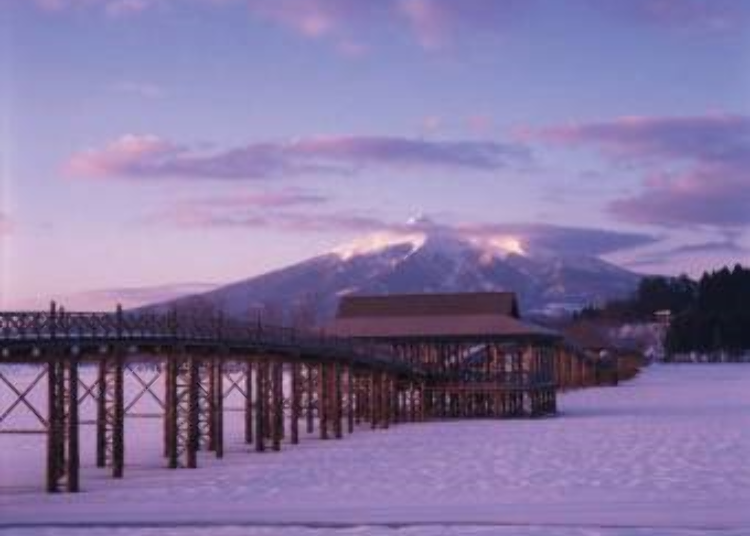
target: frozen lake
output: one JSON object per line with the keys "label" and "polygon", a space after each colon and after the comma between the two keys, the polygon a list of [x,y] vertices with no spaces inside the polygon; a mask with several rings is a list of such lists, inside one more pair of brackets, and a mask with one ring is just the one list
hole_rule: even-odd
{"label": "frozen lake", "polygon": [[304,437],[299,447],[284,445],[282,453],[257,454],[241,443],[241,427],[228,423],[227,456],[220,462],[203,453],[197,470],[168,471],[161,456],[159,420],[140,420],[129,423],[125,480],[115,481],[91,466],[93,440],[84,439],[82,484],[83,494],[50,496],[42,493],[43,440],[0,436],[0,534],[155,535],[171,534],[233,536],[240,534],[317,536],[325,534],[414,536],[468,534],[593,536],[638,535],[750,534],[750,374],[750,365],[655,365],[633,381],[615,388],[598,388],[561,395],[561,416],[539,421],[473,421],[399,425],[387,431],[362,430],[339,441]]}

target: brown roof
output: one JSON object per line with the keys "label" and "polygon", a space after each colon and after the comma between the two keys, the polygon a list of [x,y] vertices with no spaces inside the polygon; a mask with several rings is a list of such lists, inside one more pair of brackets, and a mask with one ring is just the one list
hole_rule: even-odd
{"label": "brown roof", "polygon": [[557,337],[555,332],[520,321],[516,299],[514,293],[487,292],[483,293],[441,294],[417,294],[378,296],[349,296],[341,299],[336,319],[325,329],[330,334],[345,337],[376,338],[455,337],[500,338]]}
{"label": "brown roof", "polygon": [[378,296],[346,296],[340,301],[336,318],[340,319],[345,318],[406,317],[501,315],[515,318],[519,318],[518,306],[514,292],[478,292],[476,293],[432,294],[409,294]]}

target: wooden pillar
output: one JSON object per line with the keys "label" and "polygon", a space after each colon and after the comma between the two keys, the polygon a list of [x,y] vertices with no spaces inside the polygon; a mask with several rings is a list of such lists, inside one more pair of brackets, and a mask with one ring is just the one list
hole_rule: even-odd
{"label": "wooden pillar", "polygon": [[[316,392],[315,379],[314,377],[316,372],[315,366],[312,362],[305,365],[307,371],[307,375],[305,384],[306,400],[306,430],[308,434],[314,433],[314,415],[315,405],[314,401]],[[320,405],[320,401],[318,399],[318,405]]]}
{"label": "wooden pillar", "polygon": [[380,424],[381,402],[380,400],[382,392],[380,378],[377,372],[370,370],[368,373],[368,377],[370,388],[370,394],[368,402],[371,429],[375,429]]}
{"label": "wooden pillar", "polygon": [[[166,358],[162,365],[163,369],[164,385],[163,439],[163,457],[168,458],[170,454],[170,437],[169,406],[171,398],[171,394],[170,390],[172,386],[170,379],[171,368],[169,365],[170,354],[167,354]],[[104,360],[100,362],[100,378],[105,365],[105,361]],[[97,451],[97,461],[99,458],[99,454]],[[99,448],[99,442],[97,448]]]}
{"label": "wooden pillar", "polygon": [[186,458],[186,464],[188,468],[197,468],[197,453],[199,449],[200,435],[199,419],[200,417],[200,391],[201,387],[200,380],[200,360],[196,357],[192,355],[188,357],[188,373],[187,377],[188,383],[188,392],[187,396],[188,400],[187,425]]}
{"label": "wooden pillar", "polygon": [[254,425],[253,414],[253,360],[247,359],[245,363],[246,370],[245,383],[245,406],[244,410],[245,438],[245,444],[253,444],[253,429]]}
{"label": "wooden pillar", "polygon": [[114,360],[113,381],[114,389],[112,435],[112,473],[114,478],[122,478],[124,473],[124,450],[125,446],[124,429],[125,410],[124,407],[124,350],[122,346],[118,346]]}
{"label": "wooden pillar", "polygon": [[[98,361],[97,392],[96,440],[96,467],[101,468],[106,467],[107,429],[106,415],[107,409],[107,387],[106,364],[106,357]],[[166,441],[165,442],[165,457],[166,455]],[[166,427],[165,425],[165,440],[166,440]]]}
{"label": "wooden pillar", "polygon": [[354,396],[355,391],[354,386],[354,366],[350,363],[347,369],[347,430],[349,434],[353,433],[354,429],[355,401]]}
{"label": "wooden pillar", "polygon": [[272,385],[271,386],[272,412],[271,416],[272,424],[272,449],[275,451],[281,451],[281,440],[284,434],[284,416],[283,407],[284,403],[283,390],[283,362],[274,361],[271,366]]}
{"label": "wooden pillar", "polygon": [[165,446],[167,451],[168,463],[169,468],[174,469],[178,467],[178,448],[177,444],[178,426],[178,402],[177,379],[179,363],[177,359],[182,359],[182,356],[172,355],[167,358],[167,373],[165,378],[167,383],[165,391],[166,395],[166,423],[167,437]]}
{"label": "wooden pillar", "polygon": [[223,367],[225,352],[222,351],[222,355],[213,359],[214,374],[213,395],[213,406],[214,411],[213,418],[213,426],[212,435],[213,445],[217,458],[223,458],[224,452],[224,417],[223,406],[224,396],[223,385],[224,365]]}
{"label": "wooden pillar", "polygon": [[381,404],[381,419],[383,428],[388,429],[390,425],[391,411],[391,388],[389,375],[384,372],[380,372],[381,394],[380,400]]}
{"label": "wooden pillar", "polygon": [[266,391],[267,379],[267,364],[265,360],[260,360],[256,362],[255,387],[256,387],[255,420],[255,450],[262,453],[265,449],[265,440],[266,434],[265,425],[266,421],[265,417],[267,401]]}
{"label": "wooden pillar", "polygon": [[336,360],[332,365],[332,383],[333,405],[332,412],[334,437],[337,439],[342,439],[343,396],[342,383],[342,365]]}
{"label": "wooden pillar", "polygon": [[362,373],[355,370],[353,378],[354,384],[355,407],[354,410],[354,425],[360,425],[364,416],[365,396],[364,383],[362,380]]}
{"label": "wooden pillar", "polygon": [[327,363],[320,363],[318,375],[318,410],[319,418],[320,438],[326,440],[329,438],[328,433],[328,423],[330,407],[330,390],[328,368]]}
{"label": "wooden pillar", "polygon": [[68,492],[79,492],[79,471],[80,463],[79,440],[79,419],[78,396],[78,359],[75,355],[68,358],[66,363],[68,371],[67,380],[67,410],[66,428],[67,449],[66,472],[67,476],[66,483],[66,488]]}
{"label": "wooden pillar", "polygon": [[290,387],[291,391],[290,398],[290,440],[292,444],[299,444],[299,427],[300,405],[300,370],[301,366],[298,362],[291,363],[291,378]]}
{"label": "wooden pillar", "polygon": [[48,370],[47,374],[48,378],[48,403],[47,426],[47,455],[46,488],[47,492],[53,493],[58,491],[58,481],[60,472],[59,461],[60,444],[62,440],[62,413],[59,408],[60,404],[59,396],[61,396],[60,381],[59,377],[61,373],[59,365],[55,359],[56,356],[51,356],[47,364]]}

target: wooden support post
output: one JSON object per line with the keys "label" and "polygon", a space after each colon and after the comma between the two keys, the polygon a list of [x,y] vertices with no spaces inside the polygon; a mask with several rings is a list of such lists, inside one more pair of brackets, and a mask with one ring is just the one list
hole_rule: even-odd
{"label": "wooden support post", "polygon": [[354,366],[350,363],[347,369],[347,430],[350,435],[354,430],[354,424],[355,404],[354,395],[355,391],[354,386]]}
{"label": "wooden support post", "polygon": [[368,412],[370,419],[371,429],[375,429],[379,425],[381,404],[380,400],[381,392],[381,388],[379,374],[371,369],[368,373],[369,392],[368,403]]}
{"label": "wooden support post", "polygon": [[166,449],[168,452],[168,467],[175,470],[178,466],[179,460],[178,437],[178,406],[179,402],[177,386],[178,371],[180,364],[178,360],[182,359],[182,355],[172,355],[167,357],[167,372],[166,379],[167,385],[165,390],[166,394],[166,422],[167,436]]}
{"label": "wooden support post", "polygon": [[75,355],[68,358],[66,365],[68,369],[67,386],[67,399],[68,403],[66,424],[67,450],[66,470],[67,476],[66,484],[68,492],[79,492],[79,470],[80,464],[79,441],[79,419],[78,396],[78,359]]}
{"label": "wooden support post", "polygon": [[365,382],[361,371],[355,370],[353,379],[354,381],[354,397],[355,401],[354,424],[357,425],[361,424],[364,418],[364,413],[366,402],[366,396]]}
{"label": "wooden support post", "polygon": [[[172,398],[172,382],[169,375],[173,372],[169,362],[171,356],[168,354],[163,364],[164,376],[164,402],[163,425],[163,456],[168,459],[170,455],[170,447],[171,433],[169,415],[169,409]],[[104,367],[105,361],[100,362],[100,374]]]}
{"label": "wooden support post", "polygon": [[79,474],[80,467],[78,401],[78,357],[64,355],[54,349],[47,359],[48,393],[47,458],[46,491],[52,493],[60,491],[60,485],[64,480],[66,492],[78,492],[80,487]]}
{"label": "wooden support post", "polygon": [[200,380],[200,360],[194,356],[188,356],[187,390],[188,390],[187,396],[188,400],[187,417],[186,464],[188,468],[197,468],[197,453],[199,449],[200,435],[199,419],[200,413],[200,401],[199,403],[201,385]]}
{"label": "wooden support post", "polygon": [[315,377],[316,369],[314,364],[310,363],[303,365],[306,367],[307,375],[304,389],[306,394],[306,431],[309,435],[314,432],[314,421],[315,399],[316,390],[315,381]]}
{"label": "wooden support post", "polygon": [[106,420],[107,406],[106,402],[107,392],[106,357],[98,362],[97,391],[96,440],[96,467],[101,468],[106,467],[107,431],[107,425]]}
{"label": "wooden support post", "polygon": [[203,361],[203,368],[200,381],[201,407],[201,416],[205,422],[205,427],[202,433],[207,451],[216,452],[216,430],[217,426],[216,419],[216,377],[215,356],[210,356]]}
{"label": "wooden support post", "polygon": [[48,404],[47,427],[47,454],[46,487],[47,492],[53,493],[58,491],[58,480],[60,471],[59,464],[59,455],[62,432],[61,412],[59,409],[59,382],[60,368],[53,355],[49,360],[47,365],[48,369]]}
{"label": "wooden support post", "polygon": [[253,429],[254,425],[253,416],[253,360],[247,359],[245,363],[246,370],[245,383],[245,410],[244,414],[245,420],[245,444],[253,444]]}
{"label": "wooden support post", "polygon": [[388,374],[382,371],[380,374],[381,391],[381,395],[380,399],[381,405],[380,411],[381,415],[382,426],[384,429],[388,429],[390,425],[391,409],[392,404],[391,399],[390,379]]}
{"label": "wooden support post", "polygon": [[328,369],[328,365],[324,363],[319,364],[318,381],[318,410],[319,418],[320,438],[324,440],[328,440],[328,421],[330,409],[330,390]]}
{"label": "wooden support post", "polygon": [[124,473],[124,452],[125,448],[124,427],[125,412],[124,405],[124,350],[119,344],[115,351],[113,367],[113,388],[112,429],[112,474],[114,478],[122,478]]}
{"label": "wooden support post", "polygon": [[213,388],[213,424],[212,435],[213,445],[217,458],[223,458],[224,452],[224,420],[223,403],[224,399],[223,382],[224,369],[223,365],[225,352],[222,352],[221,356],[213,358],[212,362],[214,371],[213,376],[214,381]]}
{"label": "wooden support post", "polygon": [[291,365],[291,379],[290,386],[291,390],[290,399],[290,439],[292,444],[299,444],[299,428],[300,406],[300,371],[301,365],[294,361]]}
{"label": "wooden support post", "polygon": [[284,431],[283,393],[283,362],[274,361],[271,365],[271,372],[272,380],[271,389],[272,411],[271,417],[272,425],[272,449],[275,451],[281,451],[281,441]]}
{"label": "wooden support post", "polygon": [[332,384],[333,404],[332,413],[334,437],[337,439],[341,439],[343,435],[342,430],[343,404],[342,376],[341,365],[338,361],[331,364],[332,370]]}
{"label": "wooden support post", "polygon": [[267,362],[263,360],[259,360],[256,364],[256,381],[255,426],[255,450],[262,453],[265,449],[265,440],[266,434],[265,425],[266,421],[265,416],[266,412],[267,398],[266,391],[267,393]]}

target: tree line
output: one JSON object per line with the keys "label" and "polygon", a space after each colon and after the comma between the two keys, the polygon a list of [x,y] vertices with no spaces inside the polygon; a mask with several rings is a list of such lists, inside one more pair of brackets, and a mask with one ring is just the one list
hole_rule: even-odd
{"label": "tree line", "polygon": [[667,331],[665,345],[668,353],[738,351],[750,349],[750,269],[737,264],[733,269],[726,267],[719,270],[705,273],[697,282],[684,275],[676,278],[664,277],[644,277],[634,294],[628,299],[612,301],[601,307],[587,307],[577,315],[582,318],[609,320],[625,322],[653,321],[656,311],[670,311],[671,322]]}

